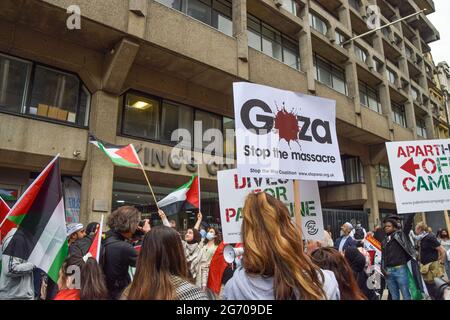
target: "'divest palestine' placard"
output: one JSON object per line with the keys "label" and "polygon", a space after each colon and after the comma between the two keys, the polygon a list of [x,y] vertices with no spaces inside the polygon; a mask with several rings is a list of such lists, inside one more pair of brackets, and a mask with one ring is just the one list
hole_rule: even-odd
{"label": "'divest palestine' placard", "polygon": [[390,142],[386,143],[397,209],[398,213],[420,212],[424,212],[444,210],[450,208],[450,139],[443,140],[430,140],[412,141]]}
{"label": "'divest palestine' placard", "polygon": [[333,181],[344,181],[336,131],[336,101],[322,98],[250,83],[233,83],[236,136],[237,169],[242,176],[265,177],[298,180]]}
{"label": "'divest palestine' placard", "polygon": [[[236,169],[219,171],[217,176],[219,196],[219,201],[223,238],[225,243],[241,243],[241,228],[243,216],[242,211],[246,197],[249,193],[257,191],[263,191],[273,196],[283,202],[289,210],[291,217],[294,217],[294,194],[293,181],[285,179],[274,179],[263,177],[243,177],[239,175]],[[319,190],[317,181],[300,181],[301,198],[302,232],[304,238],[308,240],[322,240],[324,235],[323,221]]]}

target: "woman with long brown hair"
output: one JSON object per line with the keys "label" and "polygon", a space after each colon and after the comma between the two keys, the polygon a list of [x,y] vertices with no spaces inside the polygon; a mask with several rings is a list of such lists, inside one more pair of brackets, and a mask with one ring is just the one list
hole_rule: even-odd
{"label": "woman with long brown hair", "polygon": [[170,227],[162,226],[158,226],[153,228],[145,235],[138,260],[135,275],[131,284],[124,292],[122,297],[131,300],[207,300],[206,294],[189,282],[189,273],[186,259],[179,234]]}
{"label": "woman with long brown hair", "polygon": [[311,257],[314,263],[323,269],[332,271],[336,277],[339,287],[341,300],[366,300],[366,298],[360,289],[356,280],[353,274],[353,271],[346,259],[339,251],[333,248],[327,248],[320,248],[312,252]]}
{"label": "woman with long brown hair", "polygon": [[[59,291],[53,300],[106,300],[108,297],[108,292],[106,286],[105,277],[101,267],[94,258],[90,257],[85,260],[78,255],[70,255],[63,264],[60,270],[58,282]],[[77,278],[80,281],[79,288],[75,288]]]}
{"label": "woman with long brown hair", "polygon": [[339,292],[336,280],[331,272],[319,269],[304,252],[302,237],[299,229],[292,221],[287,208],[283,203],[270,195],[263,192],[252,193],[247,196],[243,210],[242,237],[244,249],[242,264],[243,268],[238,268],[225,286],[223,294],[223,299],[240,299],[253,300],[260,299],[283,300],[287,299],[308,300],[339,299]]}

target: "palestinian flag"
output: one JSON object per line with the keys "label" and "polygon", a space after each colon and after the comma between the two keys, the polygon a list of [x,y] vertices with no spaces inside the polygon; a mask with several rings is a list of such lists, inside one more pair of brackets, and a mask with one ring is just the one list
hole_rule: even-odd
{"label": "palestinian flag", "polygon": [[100,250],[102,238],[103,226],[103,215],[102,213],[101,220],[101,221],[96,233],[88,252],[89,257],[93,257],[99,264],[100,262]]}
{"label": "palestinian flag", "polygon": [[14,234],[4,252],[5,254],[23,259],[34,264],[38,268],[46,272],[51,280],[57,283],[59,270],[68,252],[68,248],[65,219],[65,215],[58,154],[41,173],[24,193],[13,207],[8,215],[8,219],[18,225],[18,229]]}
{"label": "palestinian flag", "polygon": [[9,190],[0,189],[0,199],[2,199],[5,201],[16,201],[17,199],[17,191],[13,191]]}
{"label": "palestinian flag", "polygon": [[89,135],[89,142],[93,144],[105,153],[115,165],[129,167],[140,167],[141,163],[136,151],[133,145],[131,144],[125,146],[121,145],[113,145],[102,141],[97,139],[93,135]]}
{"label": "palestinian flag", "polygon": [[176,214],[184,207],[184,209],[199,209],[199,190],[198,177],[197,175],[193,175],[190,180],[190,181],[180,187],[158,202],[158,207],[166,213],[167,215]]}
{"label": "palestinian flag", "polygon": [[[6,203],[1,197],[0,199],[0,223],[2,223],[5,219],[10,210],[9,206]],[[3,234],[3,227],[2,227],[0,235],[0,244],[2,240],[3,239],[4,239],[7,233]],[[6,230],[6,225],[5,228]],[[9,232],[10,228],[8,231]]]}

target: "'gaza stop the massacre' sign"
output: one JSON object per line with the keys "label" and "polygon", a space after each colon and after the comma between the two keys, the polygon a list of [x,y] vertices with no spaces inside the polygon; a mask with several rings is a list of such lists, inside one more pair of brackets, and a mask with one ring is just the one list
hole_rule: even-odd
{"label": "'gaza stop the massacre' sign", "polygon": [[444,210],[450,208],[450,139],[444,140],[433,140],[390,142],[386,143],[397,208],[398,213],[423,212]]}
{"label": "'gaza stop the massacre' sign", "polygon": [[[218,171],[218,177],[217,177],[223,239],[225,243],[238,243],[242,242],[241,235],[241,228],[243,216],[242,210],[244,206],[245,199],[250,192],[263,191],[273,196],[283,202],[289,211],[291,217],[294,217],[294,192],[292,180],[249,177],[241,177],[236,169]],[[322,213],[318,183],[314,181],[300,181],[301,197],[302,233],[304,238],[308,240],[323,240],[324,233]]]}
{"label": "'gaza stop the massacre' sign", "polygon": [[317,97],[255,84],[241,82],[233,84],[236,131],[237,161],[237,167],[241,176],[266,176],[276,178],[299,180],[315,180],[344,181],[336,131],[336,112],[335,101]]}

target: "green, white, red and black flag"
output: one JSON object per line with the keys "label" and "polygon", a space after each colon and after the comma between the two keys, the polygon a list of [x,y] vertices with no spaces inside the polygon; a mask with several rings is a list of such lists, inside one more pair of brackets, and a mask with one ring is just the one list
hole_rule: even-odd
{"label": "green, white, red and black flag", "polygon": [[0,199],[2,199],[5,201],[16,201],[17,199],[17,191],[8,190],[0,189]]}
{"label": "green, white, red and black flag", "polygon": [[162,210],[168,215],[178,213],[182,208],[187,209],[199,209],[199,194],[198,177],[197,175],[193,175],[190,180],[190,181],[180,187],[174,191],[158,202],[158,207]]}
{"label": "green, white, red and black flag", "polygon": [[[0,199],[0,224],[5,219],[10,210],[10,208],[6,202],[1,198]],[[3,238],[4,239],[6,237],[7,231],[4,235],[3,231],[3,227],[0,231],[0,244]],[[9,232],[10,228],[8,231]],[[6,231],[6,228],[5,229]]]}
{"label": "green, white, red and black flag", "polygon": [[87,257],[91,257],[97,260],[98,263],[100,263],[100,250],[102,238],[103,226],[103,219],[104,217],[102,213],[101,220],[101,221],[98,228],[97,229],[96,234],[88,251],[87,256]]}
{"label": "green, white, red and black flag", "polygon": [[32,263],[38,268],[46,272],[51,279],[56,283],[58,279],[58,274],[63,262],[67,255],[68,251],[68,246],[65,219],[65,214],[61,182],[59,159],[58,154],[48,165],[34,181],[16,203],[8,214],[7,219],[16,223],[17,229],[5,250],[4,254],[20,258]]}
{"label": "green, white, red and black flag", "polygon": [[106,154],[115,165],[129,167],[140,167],[141,163],[136,151],[132,144],[126,145],[114,145],[100,140],[96,138],[90,134],[89,137],[89,142],[96,146]]}

